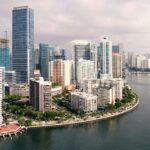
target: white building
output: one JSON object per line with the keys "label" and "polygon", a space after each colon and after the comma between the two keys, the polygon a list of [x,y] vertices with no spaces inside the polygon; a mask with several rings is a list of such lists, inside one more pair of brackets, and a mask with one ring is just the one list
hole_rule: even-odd
{"label": "white building", "polygon": [[98,106],[103,106],[109,103],[110,104],[114,104],[116,99],[122,100],[122,95],[123,97],[122,93],[123,87],[124,86],[122,78],[118,78],[114,79],[107,79],[91,80],[85,80],[82,84],[80,88],[84,90],[82,91],[90,94],[97,95]]}
{"label": "white building", "polygon": [[101,75],[105,75],[111,77],[112,77],[112,42],[110,41],[106,38],[104,38],[99,44],[97,48],[97,55],[98,67],[97,65],[98,70],[97,68],[98,74],[98,78],[102,77],[101,76]]}
{"label": "white building", "polygon": [[79,109],[85,112],[93,112],[97,111],[97,96],[94,95],[81,92],[71,92],[71,105],[73,109]]}
{"label": "white building", "polygon": [[72,84],[73,78],[73,60],[65,60],[63,61],[64,67],[64,86],[68,86]]}
{"label": "white building", "polygon": [[80,59],[91,60],[91,56],[92,42],[88,40],[74,40],[72,43],[72,54],[75,65],[74,72],[75,72],[74,77],[75,83],[77,80],[77,64],[79,60]]}
{"label": "white building", "polygon": [[13,96],[16,95],[26,97],[30,96],[29,95],[29,85],[25,84],[12,84],[14,85],[10,85],[9,88],[9,95]]}
{"label": "white building", "polygon": [[86,60],[80,59],[77,64],[77,81],[78,83],[82,83],[83,80],[92,80],[96,79],[96,77],[94,67],[94,61],[88,60]]}
{"label": "white building", "polygon": [[0,67],[0,126],[1,126],[3,121],[2,112],[2,101],[5,95],[5,86],[4,88],[5,80],[5,68],[4,67]]}

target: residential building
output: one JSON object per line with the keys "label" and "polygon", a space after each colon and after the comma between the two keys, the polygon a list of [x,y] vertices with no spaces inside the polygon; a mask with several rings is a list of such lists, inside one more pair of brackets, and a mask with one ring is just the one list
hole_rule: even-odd
{"label": "residential building", "polygon": [[87,113],[89,112],[93,112],[97,111],[97,96],[90,94],[82,92],[71,92],[71,107],[74,109],[78,109]]}
{"label": "residential building", "polygon": [[20,83],[28,83],[31,76],[32,77],[33,77],[34,65],[34,14],[32,9],[27,6],[22,6],[24,7],[15,7],[13,10],[13,14],[12,23],[13,21],[12,28],[12,64],[13,70],[15,70],[17,74],[17,82]]}
{"label": "residential building", "polygon": [[65,60],[60,59],[56,60],[49,62],[49,80],[54,83],[57,83],[63,86],[63,88],[65,88],[69,90],[70,89],[72,89],[73,77],[73,61],[71,60]]}
{"label": "residential building", "polygon": [[94,66],[95,78],[97,78],[97,45],[94,43],[92,43],[91,50],[91,59],[89,60],[94,61]]}
{"label": "residential building", "polygon": [[5,81],[5,68],[4,67],[0,67],[0,126],[1,126],[3,122],[2,111],[2,101],[5,96],[5,85],[4,87]]}
{"label": "residential building", "polygon": [[82,83],[83,80],[93,80],[97,78],[94,76],[96,76],[94,68],[94,61],[88,60],[79,59],[78,63],[77,64],[77,81],[78,83]]}
{"label": "residential building", "polygon": [[98,58],[97,57],[98,65],[97,63],[98,70],[97,68],[98,72],[98,78],[99,78],[104,75],[109,76],[107,77],[112,77],[112,42],[110,41],[106,38],[104,38],[100,43],[97,48],[97,56]]}
{"label": "residential building", "polygon": [[117,99],[122,100],[122,96],[123,86],[124,86],[122,78],[118,78],[114,79],[107,79],[91,80],[85,80],[82,84],[81,86],[80,84],[80,89],[84,90],[82,91],[84,92],[98,96],[97,97],[97,102],[98,106],[104,106],[109,103],[110,104],[114,104],[116,100]]}
{"label": "residential building", "polygon": [[61,60],[57,60],[49,62],[49,80],[54,83],[59,83],[57,84],[63,85],[64,83],[64,67],[63,60],[59,59]]}
{"label": "residential building", "polygon": [[90,60],[91,58],[91,41],[85,40],[75,40],[77,41],[73,41],[73,55],[75,66],[74,77],[75,83],[77,80],[77,64],[80,58],[81,59]]}
{"label": "residential building", "polygon": [[0,67],[5,67],[5,70],[9,70],[11,66],[10,65],[10,56],[9,41],[6,39],[0,39]]}
{"label": "residential building", "polygon": [[71,90],[74,89],[73,78],[73,65],[74,61],[72,60],[65,60],[63,61],[64,67],[63,66],[64,70],[64,81],[63,79],[64,83],[63,83],[65,87],[67,90]]}
{"label": "residential building", "polygon": [[51,82],[47,81],[44,81],[43,77],[34,77],[36,78],[31,78],[30,81],[30,102],[33,107],[42,112],[50,111],[52,108],[52,102],[51,87]]}
{"label": "residential building", "polygon": [[9,95],[13,96],[16,95],[24,97],[29,97],[29,86],[26,84],[12,84],[14,85],[10,85],[9,88]]}
{"label": "residential building", "polygon": [[113,78],[121,78],[122,76],[122,58],[121,54],[117,53],[113,53],[112,56],[112,66]]}

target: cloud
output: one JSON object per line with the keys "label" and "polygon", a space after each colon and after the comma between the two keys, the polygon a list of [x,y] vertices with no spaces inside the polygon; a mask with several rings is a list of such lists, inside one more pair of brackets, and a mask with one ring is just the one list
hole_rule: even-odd
{"label": "cloud", "polygon": [[36,2],[32,0],[12,0],[10,3],[10,0],[1,0],[0,11],[0,32],[8,28],[10,40],[11,38],[11,12],[13,7],[27,5],[34,9],[35,19],[35,37],[36,43],[44,42],[49,43],[53,45],[57,44],[68,49],[69,49],[70,42],[74,39],[90,39],[94,41],[99,42],[103,36],[109,37],[114,43],[121,42],[124,44],[125,50],[130,51],[148,51],[150,48],[150,18],[149,20],[150,8],[149,10],[150,1],[146,0],[97,0],[90,1],[88,0],[36,0]]}

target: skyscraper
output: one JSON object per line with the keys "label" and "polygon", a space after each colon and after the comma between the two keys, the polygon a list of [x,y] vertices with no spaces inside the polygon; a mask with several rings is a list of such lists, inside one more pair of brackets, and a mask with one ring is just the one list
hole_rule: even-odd
{"label": "skyscraper", "polygon": [[43,43],[39,45],[40,49],[39,54],[39,65],[41,73],[41,76],[44,77],[45,80],[48,80],[49,79],[49,75],[48,77],[49,74],[48,72],[49,64],[48,66],[49,62],[49,61],[53,61],[54,59],[54,48],[48,46],[50,45],[46,44],[43,44]]}
{"label": "skyscraper", "polygon": [[24,7],[15,7],[13,10],[13,15],[12,22],[13,20],[12,31],[12,61],[13,69],[16,71],[17,75],[17,82],[22,83],[24,83],[29,82],[29,78],[33,76],[34,66],[34,13],[32,9],[27,6],[22,6]]}
{"label": "skyscraper", "polygon": [[5,81],[5,68],[4,67],[0,67],[0,127],[3,121],[2,112],[2,99],[4,98],[5,94],[5,89],[4,85]]}
{"label": "skyscraper", "polygon": [[5,67],[6,70],[10,69],[10,56],[9,45],[9,41],[6,39],[0,39],[0,65],[1,67]]}
{"label": "skyscraper", "polygon": [[90,60],[91,58],[91,41],[81,40],[76,40],[78,41],[73,41],[73,54],[75,65],[75,74],[74,78],[76,82],[77,80],[77,64],[80,58],[87,60]]}
{"label": "skyscraper", "polygon": [[98,78],[100,78],[100,76],[105,75],[109,76],[110,78],[112,75],[112,42],[110,41],[106,38],[104,38],[100,43],[97,48],[97,59],[98,63],[97,65],[98,69],[97,70],[98,74]]}

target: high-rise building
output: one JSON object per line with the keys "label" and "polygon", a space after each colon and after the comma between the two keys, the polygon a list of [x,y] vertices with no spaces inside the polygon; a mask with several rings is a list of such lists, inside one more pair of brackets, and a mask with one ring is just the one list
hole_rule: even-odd
{"label": "high-rise building", "polygon": [[106,38],[104,38],[100,43],[97,48],[97,58],[98,63],[97,65],[98,77],[99,79],[102,75],[106,75],[110,77],[112,76],[112,42],[110,41]]}
{"label": "high-rise building", "polygon": [[74,76],[74,80],[77,81],[77,64],[79,60],[79,59],[83,58],[81,59],[90,60],[91,58],[91,41],[83,40],[76,40],[78,41],[73,41],[73,54],[75,65],[75,69],[74,67],[75,71],[73,72],[75,72]]}
{"label": "high-rise building", "polygon": [[73,60],[65,60],[59,59],[61,60],[56,60],[49,62],[49,80],[54,83],[57,83],[63,86],[63,88],[65,88],[69,90],[73,89],[74,88],[73,79],[73,62],[74,64]]}
{"label": "high-rise building", "polygon": [[62,61],[64,62],[64,68],[63,66],[64,70],[64,86],[69,88],[72,84],[73,80],[73,60],[66,60]]}
{"label": "high-rise building", "polygon": [[39,51],[40,49],[39,54],[39,65],[41,73],[41,76],[44,77],[45,80],[48,80],[49,78],[49,70],[48,72],[49,64],[48,66],[49,62],[49,61],[53,61],[54,59],[54,48],[48,46],[50,45],[47,44],[40,44],[39,47],[40,47]]}
{"label": "high-rise building", "polygon": [[1,67],[5,67],[6,70],[10,69],[10,54],[9,45],[9,41],[5,39],[0,39],[0,65]]}
{"label": "high-rise building", "polygon": [[113,78],[121,78],[122,76],[122,58],[121,54],[117,53],[113,53],[112,56],[112,66]]}
{"label": "high-rise building", "polygon": [[43,77],[34,77],[36,78],[31,78],[30,81],[30,102],[33,107],[42,112],[50,111],[52,108],[52,103],[51,88],[51,82],[48,81],[44,81]]}
{"label": "high-rise building", "polygon": [[77,83],[81,83],[82,85],[82,81],[85,80],[95,80],[96,79],[95,75],[96,77],[94,70],[95,72],[94,67],[94,61],[88,60],[86,60],[80,59],[77,64]]}
{"label": "high-rise building", "polygon": [[92,43],[91,54],[91,59],[89,60],[94,61],[94,71],[96,76],[95,76],[97,79],[97,45],[94,43]]}
{"label": "high-rise building", "polygon": [[24,7],[15,7],[13,10],[13,14],[12,23],[13,21],[12,28],[12,62],[13,70],[15,70],[17,74],[17,82],[22,83],[24,83],[29,82],[29,78],[33,76],[34,66],[35,66],[34,63],[34,14],[32,9],[27,6],[22,6]]}
{"label": "high-rise building", "polygon": [[0,126],[1,126],[3,121],[2,112],[2,101],[5,95],[5,85],[4,87],[5,79],[5,68],[4,67],[0,67]]}

